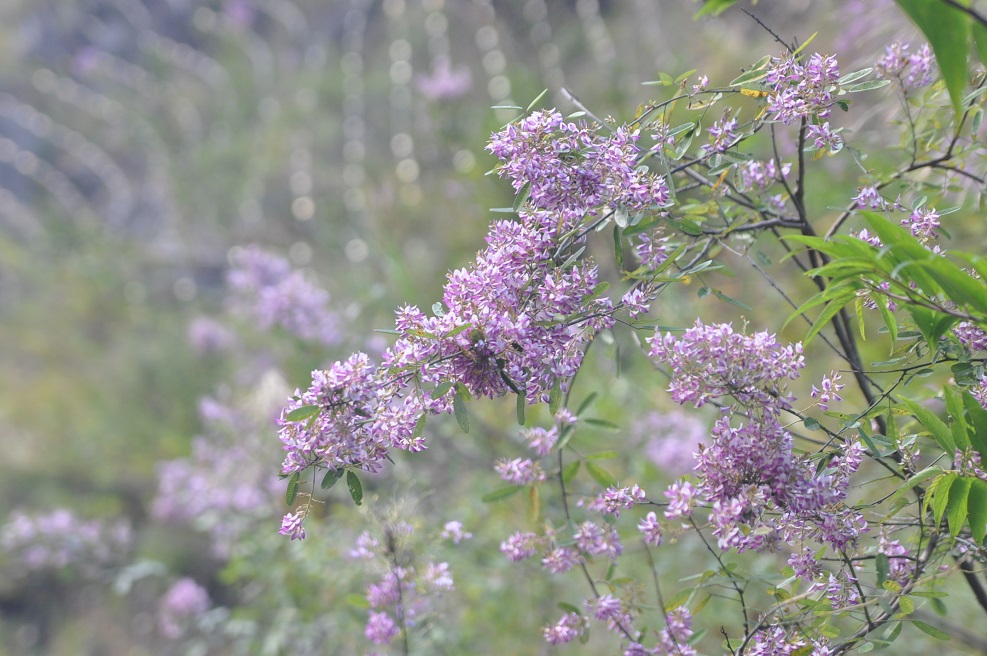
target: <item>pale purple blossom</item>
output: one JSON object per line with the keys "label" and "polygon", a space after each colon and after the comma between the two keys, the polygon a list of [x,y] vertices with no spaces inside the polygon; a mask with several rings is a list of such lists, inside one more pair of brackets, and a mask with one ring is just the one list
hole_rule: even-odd
{"label": "pale purple blossom", "polygon": [[158,615],[158,625],[161,632],[164,636],[172,640],[180,638],[184,635],[194,618],[208,611],[211,606],[211,602],[207,591],[193,579],[186,577],[178,580],[170,587],[159,602]]}
{"label": "pale purple blossom", "polygon": [[791,402],[782,382],[786,379],[795,379],[804,365],[801,343],[782,346],[772,334],[761,332],[749,335],[735,332],[731,324],[704,325],[698,318],[695,325],[680,336],[657,333],[649,340],[651,349],[648,355],[672,368],[672,378],[669,388],[673,399],[681,404],[691,402],[697,407],[723,396],[731,396],[744,405],[772,408],[786,408]]}
{"label": "pale purple blossom", "polygon": [[545,480],[546,474],[539,464],[527,458],[516,458],[511,460],[503,459],[499,460],[495,465],[495,469],[502,479],[514,485],[519,486],[527,485]]}
{"label": "pale purple blossom", "polygon": [[638,530],[642,533],[643,538],[646,543],[653,546],[660,546],[663,540],[663,530],[655,512],[649,512],[637,525]]}
{"label": "pale purple blossom", "polygon": [[940,216],[938,212],[932,208],[916,207],[908,217],[901,220],[901,224],[909,228],[912,235],[924,243],[939,238],[938,230],[940,226],[939,220]]}
{"label": "pale purple blossom", "polygon": [[365,629],[365,637],[370,641],[376,644],[383,645],[389,644],[400,634],[400,629],[392,618],[386,612],[381,612],[371,611]]}
{"label": "pale purple blossom", "polygon": [[631,487],[619,488],[612,486],[602,493],[590,504],[589,509],[606,514],[620,515],[621,510],[630,508],[646,500],[646,495],[644,490],[636,484]]}
{"label": "pale purple blossom", "polygon": [[472,533],[464,532],[462,523],[458,521],[450,521],[445,524],[440,536],[441,539],[451,540],[453,543],[458,544],[464,540],[472,539]]}
{"label": "pale purple blossom", "polygon": [[820,409],[824,411],[828,410],[829,404],[834,401],[843,401],[842,397],[837,393],[846,386],[840,383],[841,373],[834,371],[827,376],[823,376],[818,388],[813,384],[810,395],[813,398],[818,398],[818,405]]}
{"label": "pale purple blossom", "polygon": [[566,612],[559,620],[556,624],[542,628],[544,639],[551,645],[558,645],[571,642],[585,633],[587,629],[587,622],[586,618],[578,613],[572,612]]}
{"label": "pale purple blossom", "polygon": [[909,43],[894,42],[886,48],[885,54],[875,64],[875,76],[881,79],[886,79],[898,82],[904,90],[919,88],[931,84],[935,79],[935,58],[928,44],[923,44],[916,53],[908,53]]}
{"label": "pale purple blossom", "polygon": [[690,517],[693,509],[696,504],[697,488],[688,481],[675,481],[664,493],[665,497],[669,499],[669,506],[664,512],[665,517],[669,519],[686,518]]}
{"label": "pale purple blossom", "polygon": [[297,513],[287,513],[283,518],[279,534],[289,536],[291,540],[302,540],[307,536],[303,525],[304,513],[299,512]]}
{"label": "pale purple blossom", "polygon": [[534,556],[536,552],[537,537],[534,533],[517,531],[513,534],[505,541],[500,544],[500,551],[504,554],[511,560],[517,562]]}
{"label": "pale purple blossom", "polygon": [[470,91],[472,83],[472,77],[469,67],[462,65],[452,66],[448,57],[438,57],[433,61],[431,74],[417,76],[415,82],[416,89],[427,99],[432,102],[453,100],[461,97]]}
{"label": "pale purple blossom", "polygon": [[583,560],[578,551],[572,547],[562,546],[553,548],[543,557],[542,562],[546,569],[555,574],[565,573],[580,564]]}
{"label": "pale purple blossom", "polygon": [[538,455],[542,457],[546,456],[550,454],[559,437],[558,427],[554,426],[549,429],[538,427],[534,427],[522,429],[521,434],[523,438],[531,449]]}
{"label": "pale purple blossom", "polygon": [[828,121],[820,125],[814,124],[809,124],[806,128],[807,137],[812,140],[814,146],[818,149],[827,150],[831,153],[835,153],[841,150],[844,144],[843,139],[838,130],[832,130]]}

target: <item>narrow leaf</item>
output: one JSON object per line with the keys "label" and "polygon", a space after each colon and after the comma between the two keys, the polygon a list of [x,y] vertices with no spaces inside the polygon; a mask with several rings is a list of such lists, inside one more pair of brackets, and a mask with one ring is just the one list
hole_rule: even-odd
{"label": "narrow leaf", "polygon": [[526,399],[523,394],[516,394],[516,411],[518,423],[519,425],[524,426],[525,424],[525,413]]}
{"label": "narrow leaf", "polygon": [[346,475],[346,481],[351,497],[356,505],[359,506],[362,504],[363,494],[362,485],[357,475],[352,470],[347,470]]}
{"label": "narrow leaf", "polygon": [[967,53],[969,46],[970,22],[965,14],[941,2],[933,0],[896,0],[898,4],[927,38],[936,58],[937,63],[956,111],[961,111],[961,101],[967,77]]}
{"label": "narrow leaf", "polygon": [[579,471],[581,464],[581,460],[575,460],[565,467],[562,472],[562,481],[567,484],[573,480]]}
{"label": "narrow leaf", "polygon": [[549,397],[549,409],[552,415],[555,415],[558,411],[561,405],[562,398],[561,383],[561,378],[556,377],[553,382]]}
{"label": "narrow leaf", "polygon": [[298,492],[299,484],[300,472],[295,472],[289,480],[285,495],[285,501],[288,506],[291,506],[294,502]]}
{"label": "narrow leaf", "polygon": [[490,503],[504,499],[514,495],[521,491],[524,488],[520,486],[510,486],[508,487],[504,487],[484,495],[480,500],[484,503]]}
{"label": "narrow leaf", "polygon": [[593,479],[600,485],[605,488],[616,486],[617,482],[615,478],[608,472],[594,462],[590,461],[586,461],[586,467],[588,472]]}
{"label": "narrow leaf", "polygon": [[464,433],[468,433],[470,428],[466,403],[462,394],[457,393],[453,399],[454,412],[457,422]]}
{"label": "narrow leaf", "polygon": [[950,636],[939,629],[931,625],[919,620],[912,620],[912,622],[916,628],[933,637],[940,640],[947,641],[951,639],[951,636]]}
{"label": "narrow leaf", "polygon": [[322,407],[318,405],[309,405],[296,408],[285,415],[285,421],[298,422],[306,420],[318,414]]}
{"label": "narrow leaf", "polygon": [[329,490],[335,485],[342,476],[345,470],[339,469],[341,470],[331,470],[327,471],[320,484],[320,488],[323,490]]}

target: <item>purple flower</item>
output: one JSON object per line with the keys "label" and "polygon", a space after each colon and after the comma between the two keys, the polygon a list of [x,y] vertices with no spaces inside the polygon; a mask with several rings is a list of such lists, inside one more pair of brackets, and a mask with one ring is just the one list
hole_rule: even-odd
{"label": "purple flower", "polygon": [[845,384],[840,384],[841,374],[834,371],[827,376],[823,376],[819,389],[813,384],[810,395],[813,398],[818,398],[818,407],[823,411],[828,410],[830,401],[840,401],[844,400],[837,393],[845,387]]}
{"label": "purple flower", "polygon": [[291,540],[299,539],[300,541],[306,537],[305,529],[303,525],[304,513],[300,512],[296,514],[289,513],[284,516],[279,534],[289,536]]}
{"label": "purple flower", "polygon": [[495,469],[502,479],[514,485],[520,486],[527,485],[537,481],[539,482],[544,480],[546,475],[538,463],[533,462],[531,459],[516,458],[511,460],[506,460],[502,459],[496,463]]}
{"label": "purple flower", "polygon": [[635,484],[631,487],[617,488],[616,486],[612,486],[596,498],[590,505],[590,509],[599,512],[619,516],[621,510],[629,508],[646,500],[645,491]]}
{"label": "purple flower", "polygon": [[510,560],[517,562],[532,557],[536,552],[537,537],[534,533],[516,532],[505,541],[500,544],[500,551],[506,555]]}
{"label": "purple flower", "polygon": [[586,632],[587,628],[587,622],[585,617],[575,612],[568,612],[562,616],[556,624],[542,628],[544,639],[551,645],[557,645],[571,642]]}
{"label": "purple flower", "polygon": [[935,58],[928,44],[923,44],[917,52],[913,54],[908,53],[909,45],[898,42],[894,42],[886,48],[886,54],[875,63],[875,75],[881,79],[886,79],[898,82],[904,90],[919,88],[931,84],[935,78]]}
{"label": "purple flower", "polygon": [[940,215],[932,208],[926,209],[922,207],[918,207],[912,211],[909,217],[901,220],[901,224],[908,227],[912,235],[924,243],[938,238],[938,228],[941,226],[939,221]]}
{"label": "purple flower", "polygon": [[702,147],[702,151],[706,154],[720,153],[729,149],[737,139],[735,132],[739,122],[734,118],[728,118],[725,116],[720,120],[715,122],[709,127],[708,131],[710,135],[710,142]]}
{"label": "purple flower", "polygon": [[734,332],[731,324],[704,325],[698,318],[696,324],[678,337],[666,332],[665,336],[657,332],[650,340],[650,357],[672,367],[672,378],[669,388],[673,399],[681,404],[690,402],[699,407],[711,400],[727,395],[732,396],[741,404],[753,407],[782,408],[789,406],[790,400],[783,387],[783,380],[797,378],[804,363],[801,343],[782,346],[773,335],[763,332],[750,335]]}
{"label": "purple flower", "polygon": [[695,455],[701,443],[707,439],[709,432],[705,422],[693,415],[677,409],[669,413],[649,412],[633,424],[633,433],[644,442],[643,452],[651,461],[666,473],[676,477],[691,472],[696,464]]}
{"label": "purple flower", "polygon": [[832,92],[839,78],[838,64],[835,58],[814,53],[804,66],[796,59],[790,56],[779,58],[774,58],[768,68],[764,83],[771,88],[767,98],[768,110],[773,120],[787,124],[814,116],[825,118],[829,116],[830,107],[834,101]]}
{"label": "purple flower", "polygon": [[844,144],[843,139],[838,130],[832,131],[828,121],[820,125],[809,124],[806,129],[807,137],[813,140],[813,145],[819,149],[826,149],[831,153],[835,153],[842,150]]}
{"label": "purple flower", "polygon": [[439,57],[434,60],[431,74],[427,76],[417,76],[415,83],[415,87],[424,97],[433,102],[451,100],[461,97],[470,91],[472,80],[470,70],[467,66],[461,65],[457,66],[453,70],[448,57]]}
{"label": "purple flower", "polygon": [[173,640],[182,637],[186,632],[188,625],[193,618],[206,612],[212,606],[207,591],[192,579],[186,577],[178,580],[171,586],[160,601],[158,611],[158,626],[164,636]]}
{"label": "purple flower", "polygon": [[390,644],[399,634],[400,630],[395,622],[387,613],[371,611],[365,629],[365,637],[370,641],[376,644],[384,645]]}
{"label": "purple flower", "polygon": [[539,427],[526,428],[521,431],[522,436],[527,442],[529,447],[542,457],[549,455],[558,439],[559,435],[557,426],[553,426],[550,430]]}
{"label": "purple flower", "polygon": [[458,521],[450,521],[445,524],[443,530],[440,535],[441,538],[451,540],[456,544],[458,544],[462,541],[472,538],[472,534],[464,531],[462,523]]}
{"label": "purple flower", "polygon": [[696,489],[689,481],[676,481],[663,493],[670,502],[668,508],[664,512],[665,517],[669,519],[674,519],[684,517],[690,517],[695,503]]}
{"label": "purple flower", "polygon": [[555,574],[559,574],[568,571],[582,562],[582,558],[577,550],[570,547],[556,547],[547,553],[542,560],[543,565],[551,572]]}
{"label": "purple flower", "polygon": [[638,530],[642,533],[644,541],[648,544],[655,546],[661,545],[663,538],[662,529],[661,525],[658,521],[656,513],[650,512],[637,525]]}

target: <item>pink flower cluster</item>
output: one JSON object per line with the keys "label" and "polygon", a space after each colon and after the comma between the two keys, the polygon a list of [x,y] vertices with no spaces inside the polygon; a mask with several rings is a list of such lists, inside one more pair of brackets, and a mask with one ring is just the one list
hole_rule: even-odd
{"label": "pink flower cluster", "polygon": [[782,346],[772,334],[761,332],[750,335],[735,332],[731,324],[706,325],[697,319],[696,324],[679,336],[657,333],[649,340],[651,357],[671,367],[672,378],[669,388],[673,399],[681,404],[689,402],[698,407],[712,400],[725,396],[732,396],[743,406],[777,409],[787,407],[790,401],[783,384],[786,379],[796,379],[804,365],[801,344]]}
{"label": "pink flower cluster", "polygon": [[763,83],[772,88],[767,98],[768,108],[772,120],[779,121],[787,125],[805,118],[814,117],[827,118],[834,100],[833,95],[834,88],[839,78],[839,69],[835,57],[814,53],[804,65],[800,59],[789,56],[773,59]]}

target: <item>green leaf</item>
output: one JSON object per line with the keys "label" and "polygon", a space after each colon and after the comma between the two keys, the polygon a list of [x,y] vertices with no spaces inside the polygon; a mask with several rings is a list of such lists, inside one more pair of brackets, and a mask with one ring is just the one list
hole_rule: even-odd
{"label": "green leaf", "polygon": [[447,393],[453,386],[453,382],[449,381],[446,381],[441,383],[434,388],[430,394],[430,398],[436,399],[441,397]]}
{"label": "green leaf", "polygon": [[890,570],[889,563],[889,559],[887,555],[882,553],[878,553],[875,560],[876,564],[877,582],[878,586],[882,586],[887,579]]}
{"label": "green leaf", "polygon": [[617,424],[607,420],[596,418],[588,418],[583,420],[586,424],[613,431],[618,431],[622,428]]}
{"label": "green leaf", "polygon": [[970,22],[964,13],[947,5],[939,0],[896,0],[898,4],[924,34],[932,49],[954,107],[957,112],[961,112],[961,101],[967,78],[967,54],[969,46]]}
{"label": "green leaf", "polygon": [[973,396],[967,391],[963,391],[962,396],[970,428],[969,438],[973,448],[983,456],[987,457],[987,412]]}
{"label": "green leaf", "polygon": [[953,454],[955,450],[956,446],[953,440],[952,433],[943,421],[932,412],[921,405],[910,399],[904,398],[900,401],[908,410],[912,414],[916,417],[921,425],[930,432],[935,440],[944,451],[948,454]]}
{"label": "green leaf", "polygon": [[364,595],[356,593],[352,593],[346,596],[346,602],[351,606],[358,609],[365,610],[370,608],[370,604]]}
{"label": "green leaf", "polygon": [[583,456],[587,460],[591,460],[614,459],[619,456],[619,452],[615,450],[609,450]]}
{"label": "green leaf", "polygon": [[554,380],[549,396],[549,409],[551,414],[555,415],[558,411],[561,405],[562,400],[561,379],[557,377]]}
{"label": "green leaf", "polygon": [[829,302],[814,322],[806,336],[803,340],[803,345],[807,347],[813,337],[819,333],[829,322],[836,315],[852,300],[856,297],[856,291],[851,288],[846,288],[837,296],[833,300]]}
{"label": "green leaf", "polygon": [[304,421],[318,414],[322,407],[318,405],[309,405],[296,408],[285,415],[285,421],[296,422]]}
{"label": "green leaf", "polygon": [[457,393],[453,400],[454,412],[457,422],[464,433],[468,433],[470,428],[468,414],[466,406],[466,401],[461,393]]}
{"label": "green leaf", "polygon": [[913,625],[925,633],[939,640],[947,641],[951,639],[951,636],[950,636],[939,629],[931,625],[919,620],[912,620]]}
{"label": "green leaf", "polygon": [[946,509],[946,515],[948,519],[950,533],[952,537],[956,537],[966,522],[968,504],[970,487],[973,479],[965,476],[959,476],[949,488],[948,501]]}
{"label": "green leaf", "polygon": [[742,309],[749,311],[753,311],[751,307],[740,301],[731,297],[716,289],[712,289],[713,292],[720,300],[733,305]]}
{"label": "green leaf", "polygon": [[296,498],[299,486],[300,472],[295,472],[289,480],[285,495],[285,501],[288,506],[291,506],[294,502]]}
{"label": "green leaf", "polygon": [[514,495],[524,489],[523,486],[511,486],[507,487],[504,487],[484,495],[480,500],[484,503],[490,503],[504,499]]}
{"label": "green leaf", "polygon": [[867,76],[873,71],[873,67],[869,67],[846,74],[839,78],[837,84],[841,85],[845,85]]}
{"label": "green leaf", "polygon": [[915,610],[915,605],[913,600],[906,595],[898,598],[899,608],[902,615],[908,615],[912,614]]}
{"label": "green leaf", "polygon": [[931,486],[928,493],[932,495],[931,505],[935,522],[939,524],[944,513],[949,500],[949,491],[953,484],[959,477],[956,473],[950,472],[937,479],[938,483],[933,490]]}
{"label": "green leaf", "polygon": [[806,417],[803,422],[806,429],[814,431],[819,429],[821,426],[819,422],[814,418],[810,417]]}
{"label": "green leaf", "polygon": [[330,490],[338,481],[342,477],[345,470],[340,469],[338,470],[331,470],[327,471],[320,484],[320,488],[323,490]]}
{"label": "green leaf", "polygon": [[575,414],[577,417],[581,415],[594,402],[598,395],[598,392],[593,392],[588,395],[580,405]]}
{"label": "green leaf", "polygon": [[843,88],[843,90],[849,93],[854,93],[881,88],[890,84],[890,80],[884,79],[886,80],[872,80],[855,84]]}
{"label": "green leaf", "polygon": [[618,220],[614,227],[613,234],[613,239],[615,260],[618,271],[623,271],[624,265],[624,257],[623,246],[620,232],[621,226]]}
{"label": "green leaf", "polygon": [[[975,48],[982,63],[987,64],[987,28],[976,20],[972,20],[972,29]],[[976,135],[977,128],[971,131]]]}
{"label": "green leaf", "polygon": [[562,472],[562,481],[567,484],[571,482],[577,474],[581,465],[581,460],[575,460],[565,467]]}
{"label": "green leaf", "polygon": [[362,505],[363,493],[362,485],[357,475],[352,470],[347,470],[346,475],[346,481],[351,497],[356,505],[358,506]]}
{"label": "green leaf", "polygon": [[590,461],[586,461],[586,467],[588,472],[593,479],[600,485],[605,488],[614,487],[617,483],[616,479],[608,472],[594,462]]}
{"label": "green leaf", "polygon": [[968,497],[967,510],[969,517],[969,523],[974,540],[979,544],[983,544],[987,527],[987,482],[980,479],[972,479]]}
{"label": "green leaf", "polygon": [[524,426],[525,424],[525,415],[526,397],[522,394],[516,394],[516,411],[518,423],[519,425]]}
{"label": "green leaf", "polygon": [[537,104],[539,102],[547,95],[548,89],[546,88],[533,100],[531,102],[526,109],[526,113],[531,111]]}
{"label": "green leaf", "polygon": [[531,183],[529,182],[525,184],[517,195],[513,204],[512,209],[515,213],[521,209],[530,196],[531,190]]}
{"label": "green leaf", "polygon": [[693,19],[697,19],[707,15],[712,15],[717,16],[734,4],[735,4],[736,0],[706,0],[702,8],[694,14]]}
{"label": "green leaf", "polygon": [[740,86],[762,79],[767,76],[768,71],[764,69],[752,69],[745,72],[730,82],[729,86],[733,87]]}
{"label": "green leaf", "polygon": [[950,421],[949,426],[956,448],[963,450],[971,446],[971,444],[968,436],[969,430],[966,422],[962,398],[953,388],[947,386],[943,388],[943,392]]}

